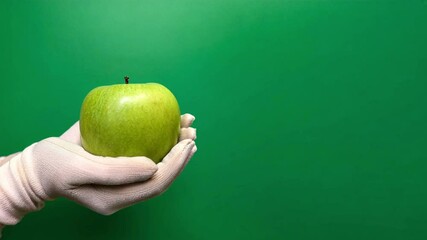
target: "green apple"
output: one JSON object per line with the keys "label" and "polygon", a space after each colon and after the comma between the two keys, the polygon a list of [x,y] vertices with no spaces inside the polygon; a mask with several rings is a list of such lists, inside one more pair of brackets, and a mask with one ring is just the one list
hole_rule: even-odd
{"label": "green apple", "polygon": [[104,86],[93,89],[86,97],[82,105],[80,117],[80,126],[82,145],[85,150],[95,155],[115,157],[125,156],[129,157],[136,156],[145,156],[157,163],[165,156],[178,141],[180,126],[180,111],[178,103],[174,95],[167,88],[160,84],[155,83],[137,84],[128,84],[128,78],[125,78],[127,84],[121,84],[108,86]]}

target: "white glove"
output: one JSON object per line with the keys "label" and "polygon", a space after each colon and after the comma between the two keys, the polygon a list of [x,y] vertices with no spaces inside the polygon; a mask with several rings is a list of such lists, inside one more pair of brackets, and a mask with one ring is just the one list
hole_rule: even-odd
{"label": "white glove", "polygon": [[44,206],[44,202],[59,197],[66,197],[101,214],[109,215],[121,209],[144,200],[157,196],[167,189],[184,168],[197,149],[195,145],[196,130],[190,127],[194,120],[194,116],[187,114],[182,116],[180,141],[158,165],[146,157],[123,157],[115,158],[95,156],[85,151],[80,145],[79,124],[76,124],[60,138],[49,138],[34,144],[27,148],[23,152],[0,161],[0,188],[0,230],[3,225],[13,225],[19,222],[24,215],[30,212],[39,210]]}

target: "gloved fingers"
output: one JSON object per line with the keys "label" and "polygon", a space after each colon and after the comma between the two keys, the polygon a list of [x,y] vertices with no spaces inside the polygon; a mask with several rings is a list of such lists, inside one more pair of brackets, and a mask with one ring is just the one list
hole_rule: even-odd
{"label": "gloved fingers", "polygon": [[60,138],[66,141],[79,145],[81,145],[81,139],[80,130],[79,121],[78,121],[64,133],[60,136]]}
{"label": "gloved fingers", "polygon": [[194,128],[188,127],[190,128],[181,128],[180,130],[180,134],[179,141],[181,141],[187,139],[195,140],[197,137],[197,133],[195,128]]}
{"label": "gloved fingers", "polygon": [[159,170],[154,174],[153,178],[146,182],[141,184],[140,189],[141,193],[147,193],[148,197],[153,197],[158,195],[164,192],[172,183],[178,176],[182,171],[185,166],[197,149],[195,146],[195,142],[189,139],[185,139],[176,145],[165,158],[161,162],[157,164]]}
{"label": "gloved fingers", "polygon": [[56,168],[61,170],[59,178],[64,180],[64,185],[71,188],[87,184],[110,185],[120,185],[145,181],[153,176],[159,167],[151,160],[145,157],[120,157],[116,158],[95,156],[87,152],[81,147],[58,138],[48,138],[37,145],[38,153],[42,157],[52,159],[56,162],[52,164],[57,164]]}
{"label": "gloved fingers", "polygon": [[195,146],[195,142],[187,139],[180,142],[175,146],[161,162],[157,164],[158,170],[150,180],[138,184],[120,187],[116,189],[116,193],[122,196],[129,196],[130,198],[137,199],[137,201],[141,201],[159,195],[165,191],[172,183],[178,176],[182,171],[190,159],[194,154],[197,149]]}
{"label": "gloved fingers", "polygon": [[171,185],[173,181],[182,171],[190,159],[197,149],[194,142],[190,140],[184,140],[176,145],[168,155],[164,158],[162,162],[158,164],[158,170],[151,179],[145,182],[118,186],[102,186],[86,185],[72,190],[67,197],[101,214],[109,215],[123,208],[127,207],[136,203],[156,196],[162,193]]}
{"label": "gloved fingers", "polygon": [[191,126],[195,119],[196,118],[192,115],[188,113],[181,115],[181,128],[187,128]]}

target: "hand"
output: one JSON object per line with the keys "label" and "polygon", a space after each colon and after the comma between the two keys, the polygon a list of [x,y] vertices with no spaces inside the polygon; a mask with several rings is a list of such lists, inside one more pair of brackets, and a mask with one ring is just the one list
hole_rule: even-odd
{"label": "hand", "polygon": [[109,215],[121,209],[141,201],[157,196],[166,190],[180,173],[197,150],[194,140],[196,139],[196,130],[190,127],[195,118],[189,114],[184,114],[181,119],[181,133],[179,142],[160,163],[156,164],[146,157],[125,157],[115,158],[95,156],[87,152],[79,145],[80,137],[77,123],[59,138],[49,138],[34,144],[4,163],[0,168],[0,225],[15,225],[26,213],[41,209],[44,205],[44,201],[60,197],[66,197],[99,213]]}

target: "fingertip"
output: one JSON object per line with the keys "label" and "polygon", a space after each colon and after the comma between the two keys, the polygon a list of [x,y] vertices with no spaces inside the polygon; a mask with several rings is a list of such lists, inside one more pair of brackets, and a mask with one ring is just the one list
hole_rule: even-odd
{"label": "fingertip", "polygon": [[181,141],[180,144],[186,146],[187,146],[194,143],[195,142],[191,139],[185,139]]}
{"label": "fingertip", "polygon": [[181,127],[190,127],[192,125],[195,120],[195,116],[194,116],[191,114],[187,113],[181,116]]}
{"label": "fingertip", "polygon": [[183,116],[188,119],[192,121],[196,120],[195,119],[195,116],[189,113],[185,113]]}
{"label": "fingertip", "polygon": [[192,149],[195,145],[195,144],[194,140],[190,139],[186,139],[182,141],[181,141],[183,146],[182,146],[185,152],[186,149]]}
{"label": "fingertip", "polygon": [[192,158],[193,156],[197,151],[198,150],[197,145],[194,145],[193,148],[192,148],[188,158],[188,160]]}
{"label": "fingertip", "polygon": [[195,145],[195,141],[194,140],[190,140],[189,144],[186,146],[189,146],[189,148],[193,148]]}
{"label": "fingertip", "polygon": [[133,164],[137,165],[141,167],[145,170],[153,171],[153,175],[158,169],[157,164],[151,159],[144,156],[138,156],[136,157],[130,157],[132,158],[124,157],[119,157],[123,159],[123,160],[127,159],[131,159]]}
{"label": "fingertip", "polygon": [[[142,156],[136,157],[101,157],[97,159],[93,159],[91,163],[95,163],[100,175],[101,179],[105,177],[110,181],[114,178],[113,184],[127,184],[136,182],[145,181],[153,176],[158,170],[158,166],[150,159],[146,157]],[[106,185],[110,185],[112,184],[107,184],[103,183]]]}
{"label": "fingertip", "polygon": [[[184,155],[190,156],[196,152],[194,151],[197,151],[197,148],[194,141],[192,139],[183,151],[184,153],[185,151]],[[194,149],[195,147],[196,149]]]}
{"label": "fingertip", "polygon": [[158,167],[156,163],[153,162],[153,165],[149,166],[148,168],[144,169],[144,172],[149,172],[149,174],[147,174],[151,177],[158,171]]}
{"label": "fingertip", "polygon": [[190,128],[181,128],[180,133],[180,140],[188,139],[195,140],[197,137],[197,133],[195,128],[194,128],[188,127]]}
{"label": "fingertip", "polygon": [[156,173],[158,171],[158,167],[157,165],[153,160],[146,158],[147,159],[148,159],[149,164],[147,166],[150,170],[151,172],[152,170],[152,174]]}
{"label": "fingertip", "polygon": [[180,161],[170,161],[170,159],[178,159],[182,158],[183,155],[188,155],[189,151],[190,150],[194,147],[195,143],[193,140],[189,139],[185,139],[181,141],[176,145],[172,148],[172,149],[164,158],[158,165],[168,164],[169,162],[173,164],[175,164],[179,162]]}

